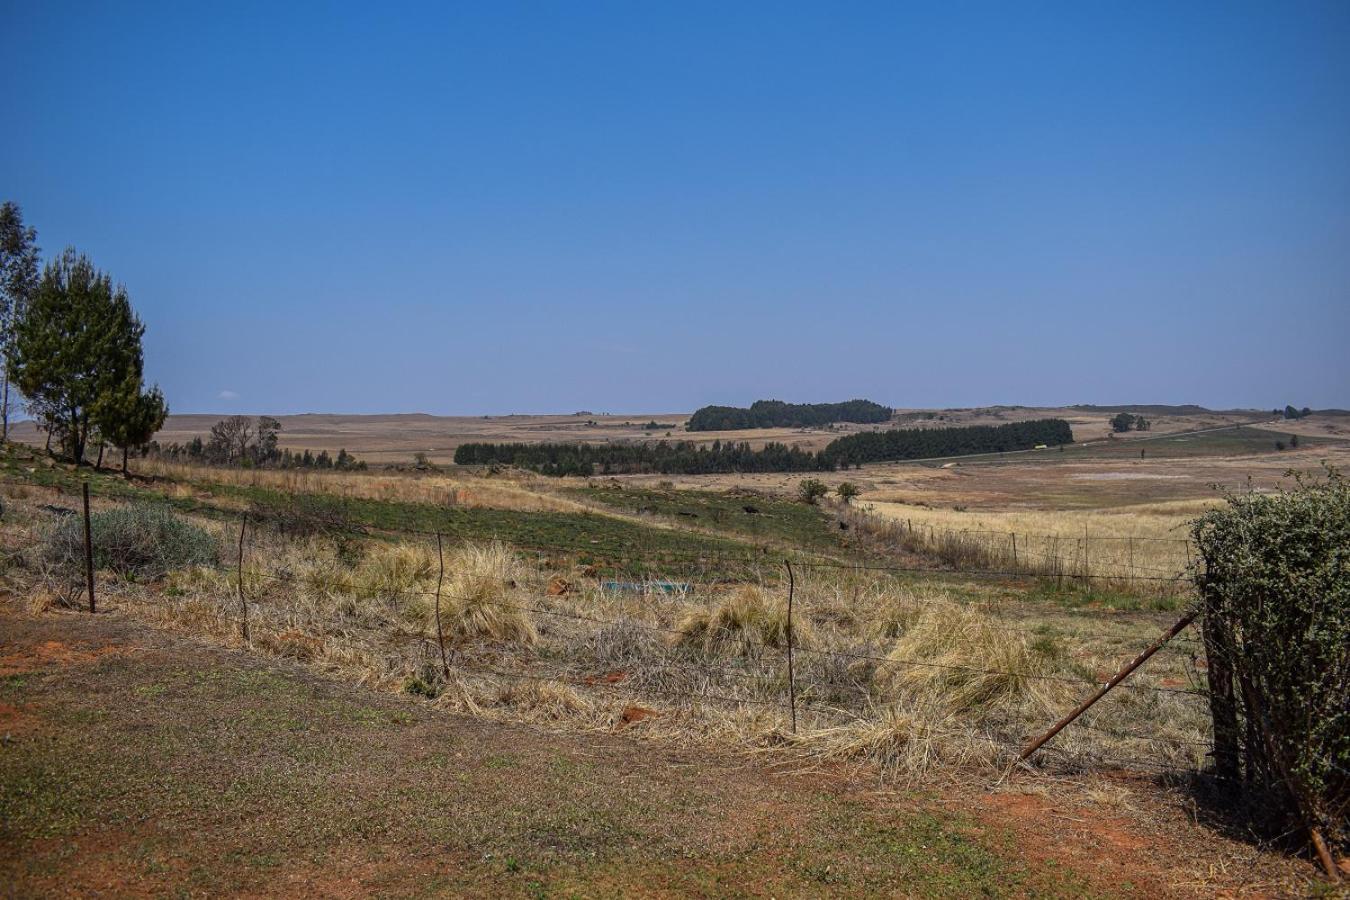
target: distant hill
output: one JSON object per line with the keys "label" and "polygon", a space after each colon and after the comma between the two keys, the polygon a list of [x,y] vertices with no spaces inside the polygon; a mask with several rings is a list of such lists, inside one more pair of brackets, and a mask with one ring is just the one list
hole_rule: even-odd
{"label": "distant hill", "polygon": [[1181,416],[1215,414],[1219,412],[1237,413],[1246,412],[1254,412],[1254,410],[1238,410],[1216,411],[1202,406],[1191,404],[1174,405],[1156,404],[1097,405],[1089,404],[1078,404],[1066,408],[1085,412],[1108,413],[1118,413],[1122,412],[1145,413],[1152,415],[1172,415]]}

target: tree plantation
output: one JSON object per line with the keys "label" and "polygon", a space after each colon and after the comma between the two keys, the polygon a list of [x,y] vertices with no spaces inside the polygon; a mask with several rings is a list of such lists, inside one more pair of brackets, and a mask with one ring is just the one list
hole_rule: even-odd
{"label": "tree plantation", "polygon": [[686,441],[596,445],[580,443],[465,443],[455,451],[455,463],[463,465],[513,465],[553,476],[639,473],[686,474],[828,471],[869,462],[916,459],[1032,449],[1038,445],[1068,444],[1073,441],[1070,425],[1062,419],[1046,419],[1005,425],[903,430],[856,434],[834,440],[818,454],[773,442],[756,451],[746,442],[699,445]]}
{"label": "tree plantation", "polygon": [[741,430],[776,427],[814,427],[840,422],[871,424],[887,422],[893,414],[893,409],[867,400],[857,399],[839,403],[793,404],[775,400],[757,400],[748,408],[721,406],[705,406],[696,411],[688,420],[687,431]]}

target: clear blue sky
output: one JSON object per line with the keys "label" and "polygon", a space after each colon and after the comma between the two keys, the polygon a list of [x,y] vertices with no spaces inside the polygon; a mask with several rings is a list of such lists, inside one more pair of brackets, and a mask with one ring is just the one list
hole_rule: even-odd
{"label": "clear blue sky", "polygon": [[178,412],[424,411],[442,413],[682,410],[767,397],[809,402],[863,396],[900,406],[1198,401],[1209,406],[1350,405],[1350,2],[778,3],[82,3],[0,1],[4,137],[0,142],[0,197],[20,201],[47,254],[72,243],[126,284],[147,326],[147,367]]}

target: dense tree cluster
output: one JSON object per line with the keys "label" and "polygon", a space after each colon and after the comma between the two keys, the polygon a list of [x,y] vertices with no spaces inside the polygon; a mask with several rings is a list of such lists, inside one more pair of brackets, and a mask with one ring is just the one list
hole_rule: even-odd
{"label": "dense tree cluster", "polygon": [[208,440],[197,437],[188,442],[162,445],[152,441],[146,454],[166,459],[216,465],[294,469],[365,470],[366,465],[341,448],[335,458],[324,449],[316,455],[310,449],[301,453],[279,447],[280,421],[268,416],[260,416],[256,420],[245,416],[230,416],[212,426]]}
{"label": "dense tree cluster", "polygon": [[1300,409],[1296,409],[1291,405],[1287,405],[1283,411],[1277,409],[1273,411],[1274,415],[1281,416],[1287,420],[1294,420],[1304,418],[1312,415],[1312,410],[1307,407]]}
{"label": "dense tree cluster", "polygon": [[892,409],[867,400],[856,399],[841,403],[793,404],[775,400],[758,400],[748,408],[721,406],[706,406],[696,411],[687,422],[687,431],[741,430],[759,428],[820,426],[838,422],[864,423],[864,424],[888,422],[893,413]]}
{"label": "dense tree cluster", "polygon": [[816,471],[826,466],[818,454],[779,443],[770,443],[760,450],[753,450],[748,443],[715,441],[711,444],[660,441],[643,443],[586,444],[580,443],[468,443],[457,447],[454,462],[461,465],[501,464],[517,466],[553,476],[643,473],[678,474],[702,474],[736,472]]}
{"label": "dense tree cluster", "polygon": [[4,354],[4,385],[0,392],[0,403],[7,432],[10,382],[21,392],[27,408],[47,435],[49,450],[53,441],[74,462],[83,463],[90,447],[97,446],[100,465],[106,444],[122,449],[124,472],[128,451],[146,445],[168,415],[164,397],[157,387],[146,388],[143,378],[143,326],[131,306],[127,291],[71,247],[57,256],[37,275],[36,231],[23,225],[21,210],[11,202],[0,207],[0,347]]}
{"label": "dense tree cluster", "polygon": [[829,444],[821,454],[831,468],[872,462],[930,458],[1032,449],[1039,445],[1059,445],[1072,443],[1073,439],[1069,423],[1062,419],[1044,419],[994,426],[977,426],[925,429],[910,429],[860,433],[839,438]]}
{"label": "dense tree cluster", "polygon": [[1129,430],[1146,431],[1150,429],[1150,424],[1144,416],[1121,412],[1114,416],[1110,422],[1113,432],[1120,433],[1128,432]]}
{"label": "dense tree cluster", "polygon": [[876,461],[912,459],[1028,449],[1041,445],[1073,443],[1070,425],[1059,418],[1001,425],[860,433],[835,440],[819,453],[772,442],[756,451],[746,442],[698,444],[689,441],[599,444],[569,443],[466,443],[457,448],[454,460],[459,465],[511,465],[554,476],[652,473],[687,474],[832,471],[836,468]]}

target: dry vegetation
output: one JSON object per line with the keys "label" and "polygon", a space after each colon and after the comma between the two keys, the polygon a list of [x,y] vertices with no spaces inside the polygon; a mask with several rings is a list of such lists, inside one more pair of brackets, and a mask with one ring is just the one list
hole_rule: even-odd
{"label": "dry vegetation", "polygon": [[[436,600],[440,564],[434,543],[378,541],[344,535],[287,536],[256,530],[247,541],[243,580],[254,650],[304,661],[329,674],[388,691],[416,694],[441,707],[488,718],[522,719],[570,729],[631,729],[634,734],[695,743],[782,746],[817,758],[875,763],[898,777],[953,776],[972,767],[995,776],[1026,737],[1061,714],[1098,679],[1148,640],[1167,617],[1149,614],[1035,616],[980,589],[833,567],[797,571],[793,621],[799,730],[790,735],[785,657],[787,588],[777,567],[739,584],[689,584],[676,589],[610,590],[583,567],[564,566],[493,542],[446,548],[440,614],[451,666],[445,677],[437,645]],[[1182,648],[1161,658],[1139,685],[1171,688],[1120,691],[1094,713],[1088,727],[1067,731],[1044,762],[1056,771],[1083,771],[1116,759],[1137,760],[1144,767],[1192,768],[1201,763],[1207,718],[1188,687],[1197,670]],[[241,642],[235,569],[228,565],[186,567],[153,584],[101,574],[103,601],[159,626],[232,646]],[[50,525],[28,489],[12,490],[6,542],[33,560]],[[60,574],[32,564],[9,572],[35,606],[79,600],[77,573]],[[231,559],[237,531],[202,519],[220,545],[220,559]]]}

